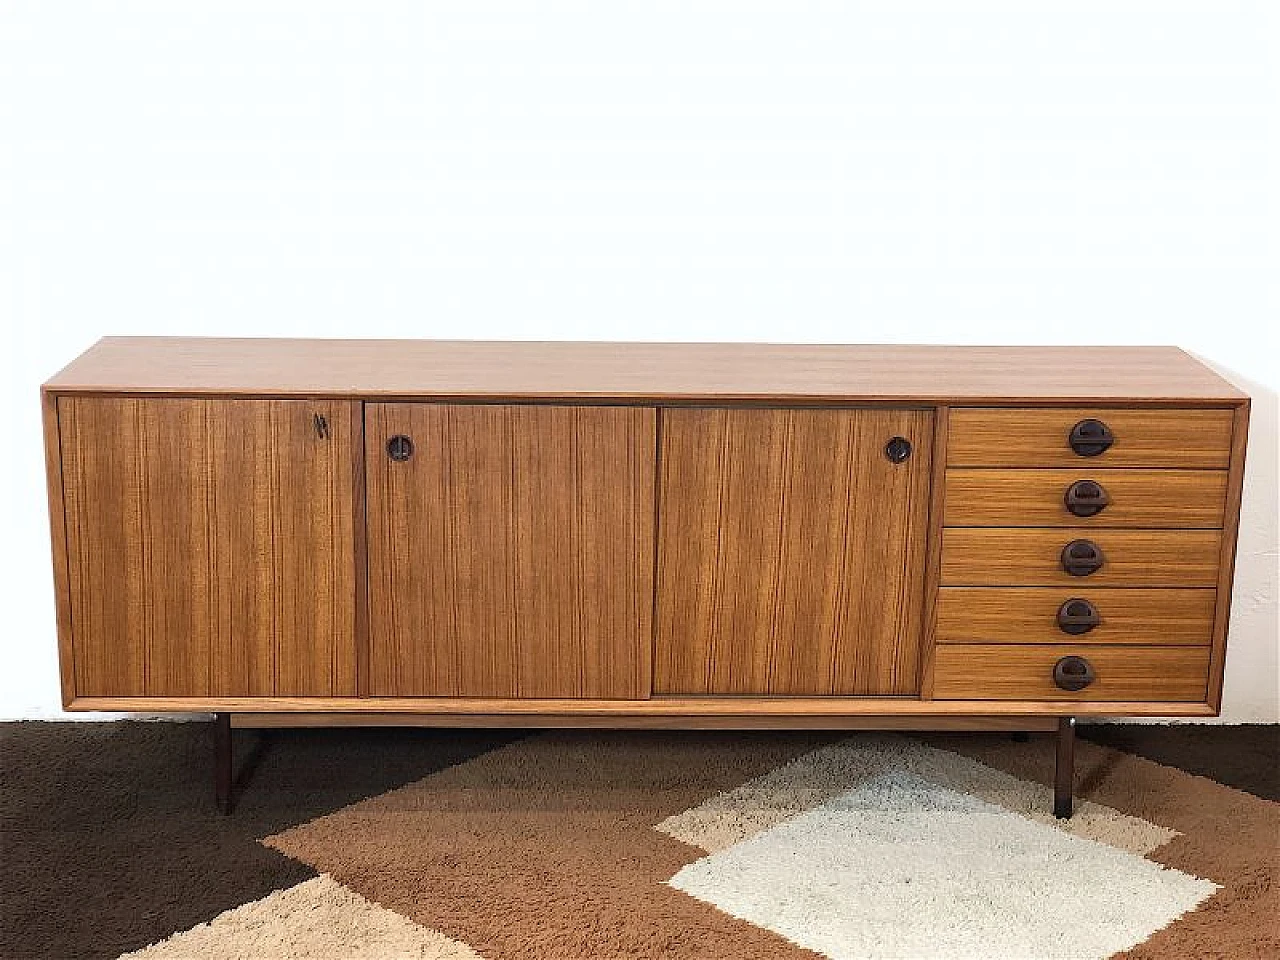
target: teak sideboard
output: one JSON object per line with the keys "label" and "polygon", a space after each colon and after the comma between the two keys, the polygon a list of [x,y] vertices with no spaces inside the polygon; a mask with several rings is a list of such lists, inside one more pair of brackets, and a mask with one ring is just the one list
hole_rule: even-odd
{"label": "teak sideboard", "polygon": [[270,722],[399,722],[447,725],[887,728],[984,727],[1058,730],[1057,813],[1070,815],[1074,717],[1086,715],[1212,716],[1219,710],[1247,429],[1248,397],[1176,348],[884,346],[104,338],[42,388],[63,700],[67,710],[215,712],[218,803],[230,804],[230,715]]}

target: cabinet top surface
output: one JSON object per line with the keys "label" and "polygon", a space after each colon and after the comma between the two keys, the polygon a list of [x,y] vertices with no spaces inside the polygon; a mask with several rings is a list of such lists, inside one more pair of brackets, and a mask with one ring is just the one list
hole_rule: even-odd
{"label": "cabinet top surface", "polygon": [[1247,395],[1176,347],[1030,347],[687,343],[544,342],[107,337],[97,343],[46,383],[48,391],[296,396],[422,397],[426,398],[716,401],[723,400],[1012,402],[1137,401],[1241,401]]}

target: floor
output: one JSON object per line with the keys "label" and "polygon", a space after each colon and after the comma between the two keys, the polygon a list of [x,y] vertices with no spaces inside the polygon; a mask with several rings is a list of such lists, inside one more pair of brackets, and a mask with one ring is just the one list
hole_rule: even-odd
{"label": "floor", "polygon": [[[236,733],[237,797],[233,816],[221,816],[212,808],[211,727],[204,723],[0,723],[0,840],[5,868],[0,874],[0,957],[10,960],[117,958],[279,891],[294,890],[327,872],[262,841],[364,800],[378,797],[536,735],[523,732],[448,731],[415,729],[287,730]],[[1204,778],[1259,798],[1280,802],[1280,726],[1091,725],[1080,728],[1085,740]],[[961,752],[1010,741],[1007,734],[965,735]],[[788,755],[835,739],[824,735],[797,735]],[[1049,755],[1052,741],[1037,734],[1024,748]],[[690,868],[677,875],[681,883],[710,883]],[[776,734],[761,749],[777,749]]]}

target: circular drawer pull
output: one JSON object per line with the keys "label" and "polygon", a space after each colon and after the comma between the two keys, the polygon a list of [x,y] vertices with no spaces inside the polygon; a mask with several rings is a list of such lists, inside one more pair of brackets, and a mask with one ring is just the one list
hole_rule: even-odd
{"label": "circular drawer pull", "polygon": [[1069,486],[1064,496],[1064,504],[1069,512],[1078,517],[1092,517],[1102,512],[1110,503],[1109,497],[1102,485],[1096,481],[1089,479],[1075,481]]}
{"label": "circular drawer pull", "polygon": [[1069,435],[1069,444],[1075,453],[1084,457],[1098,456],[1109,448],[1114,441],[1113,434],[1106,424],[1099,420],[1090,418],[1079,421],[1072,428]]}
{"label": "circular drawer pull", "polygon": [[388,441],[386,447],[389,458],[394,461],[401,462],[409,460],[413,452],[413,444],[410,438],[404,435],[394,435]]}
{"label": "circular drawer pull", "polygon": [[1066,656],[1057,661],[1053,669],[1053,678],[1055,685],[1064,690],[1073,692],[1081,690],[1093,683],[1096,677],[1093,667],[1085,658],[1077,656]]}
{"label": "circular drawer pull", "polygon": [[886,458],[895,464],[902,463],[910,457],[912,450],[912,446],[909,440],[900,436],[895,436],[888,441],[884,450]]}
{"label": "circular drawer pull", "polygon": [[1062,550],[1060,557],[1062,568],[1070,575],[1080,577],[1091,575],[1104,566],[1105,558],[1102,550],[1093,540],[1079,539],[1067,543]]}
{"label": "circular drawer pull", "polygon": [[1061,604],[1058,610],[1056,620],[1058,628],[1064,633],[1071,635],[1079,635],[1089,632],[1101,623],[1101,617],[1096,607],[1089,600],[1081,598],[1070,598]]}

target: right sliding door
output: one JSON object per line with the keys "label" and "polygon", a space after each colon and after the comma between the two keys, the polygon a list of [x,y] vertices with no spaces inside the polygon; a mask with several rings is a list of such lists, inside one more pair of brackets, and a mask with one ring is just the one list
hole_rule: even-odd
{"label": "right sliding door", "polygon": [[932,410],[891,408],[852,409],[666,408],[660,412],[659,536],[654,694],[821,695],[909,695],[918,694],[933,422]]}

